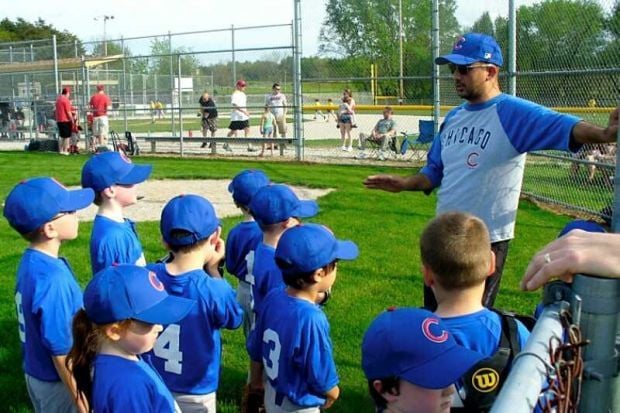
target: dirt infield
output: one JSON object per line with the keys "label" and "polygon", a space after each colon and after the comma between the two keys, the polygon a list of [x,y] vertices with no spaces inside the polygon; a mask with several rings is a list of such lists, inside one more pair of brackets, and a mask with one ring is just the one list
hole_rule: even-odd
{"label": "dirt infield", "polygon": [[[196,194],[204,196],[211,201],[219,217],[222,218],[231,216],[240,215],[240,211],[234,204],[228,189],[229,180],[150,180],[138,186],[138,195],[144,197],[137,204],[126,209],[125,213],[126,217],[136,221],[159,221],[162,208],[168,200],[179,194]],[[329,193],[334,189],[315,189],[291,186],[300,199],[316,199]],[[92,204],[90,207],[77,213],[81,221],[92,221],[98,208]]]}

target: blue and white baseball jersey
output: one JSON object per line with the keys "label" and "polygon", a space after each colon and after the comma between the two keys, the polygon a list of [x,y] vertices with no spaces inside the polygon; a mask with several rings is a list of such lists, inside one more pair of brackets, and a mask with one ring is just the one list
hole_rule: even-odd
{"label": "blue and white baseball jersey", "polygon": [[249,252],[255,250],[258,244],[262,242],[263,235],[261,229],[255,221],[247,221],[240,223],[233,228],[231,230],[227,236],[225,249],[226,265],[227,271],[236,277],[240,280],[245,281],[245,277],[248,272],[248,265],[246,258]]}
{"label": "blue and white baseball jersey", "polygon": [[339,381],[332,354],[332,345],[329,333],[329,325],[325,315],[318,305],[305,300],[289,296],[285,290],[279,289],[270,292],[259,309],[255,329],[251,331],[247,344],[248,353],[253,361],[262,363],[269,382],[279,394],[287,397],[294,404],[305,407],[322,406],[325,402],[325,393],[337,385]]}
{"label": "blue and white baseball jersey", "polygon": [[142,359],[132,360],[113,355],[98,354],[93,363],[94,369],[93,382],[92,407],[96,413],[137,412],[157,412],[166,413],[175,412],[175,402],[172,395],[154,369]]}
{"label": "blue and white baseball jersey", "polygon": [[420,171],[430,179],[434,187],[440,187],[438,193],[437,214],[454,210],[472,213],[481,218],[489,228],[491,243],[514,238],[515,222],[525,163],[525,152],[545,149],[576,150],[580,146],[570,147],[571,131],[579,119],[573,116],[558,113],[528,101],[508,95],[502,94],[482,104],[464,104],[451,111],[446,117],[439,134],[435,139],[427,158],[427,165]]}
{"label": "blue and white baseball jersey", "polygon": [[252,308],[256,314],[256,309],[260,307],[261,303],[268,293],[274,289],[284,289],[286,286],[283,280],[281,271],[275,261],[275,248],[261,242],[255,249],[253,257],[253,265],[251,274],[248,274],[252,290]]}
{"label": "blue and white baseball jersey", "polygon": [[72,319],[83,304],[82,293],[73,273],[65,259],[50,256],[40,251],[28,248],[25,252],[18,266],[15,299],[19,329],[19,337],[22,345],[24,369],[27,374],[39,380],[51,382],[60,380],[51,358],[68,354],[72,344]]}
{"label": "blue and white baseball jersey", "polygon": [[133,264],[142,266],[146,265],[142,247],[137,234],[134,222],[128,219],[121,223],[101,215],[96,215],[93,225],[90,242],[91,267],[94,274],[107,267],[113,264]]}
{"label": "blue and white baseball jersey", "polygon": [[211,277],[202,270],[198,270],[174,276],[167,272],[165,264],[158,264],[149,264],[148,268],[156,273],[170,295],[197,300],[197,305],[193,306],[191,312],[178,323],[165,326],[150,354],[152,364],[159,373],[170,390],[177,393],[203,395],[217,391],[221,364],[221,345],[220,328],[235,329],[242,323],[243,313],[235,297],[235,290],[223,279]]}
{"label": "blue and white baseball jersey", "polygon": [[[441,317],[442,321],[454,337],[457,342],[464,347],[478,352],[488,357],[492,356],[498,349],[502,333],[501,319],[498,314],[486,308],[474,313],[455,317]],[[526,327],[519,320],[515,320],[517,325],[518,338],[521,348],[524,348],[526,342],[530,334]]]}

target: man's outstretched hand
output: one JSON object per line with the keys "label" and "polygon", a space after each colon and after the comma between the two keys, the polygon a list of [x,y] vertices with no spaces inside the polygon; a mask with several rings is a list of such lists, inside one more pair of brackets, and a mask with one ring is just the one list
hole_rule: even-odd
{"label": "man's outstretched hand", "polygon": [[363,183],[367,189],[378,189],[394,193],[403,191],[406,188],[405,183],[405,178],[400,176],[390,175],[374,175],[366,178]]}

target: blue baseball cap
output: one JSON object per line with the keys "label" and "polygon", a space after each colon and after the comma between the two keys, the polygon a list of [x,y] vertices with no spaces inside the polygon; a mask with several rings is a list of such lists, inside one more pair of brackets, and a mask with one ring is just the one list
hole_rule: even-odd
{"label": "blue baseball cap", "polygon": [[259,224],[265,225],[269,225],[284,221],[291,217],[304,218],[315,216],[319,210],[318,204],[312,200],[300,200],[292,190],[287,185],[268,185],[258,190],[251,199],[249,207],[254,218]]}
{"label": "blue baseball cap", "polygon": [[302,224],[286,230],[280,239],[275,252],[275,260],[284,277],[294,277],[300,274],[306,274],[321,268],[337,259],[346,260],[352,260],[358,257],[359,253],[357,245],[351,241],[344,241],[336,239],[334,235],[327,227],[317,224]]}
{"label": "blue baseball cap", "polygon": [[164,286],[154,272],[140,266],[124,264],[125,265],[112,265],[97,273],[88,284],[84,292],[84,305],[87,316],[93,323],[101,325],[131,319],[151,324],[168,324],[176,322],[184,318],[195,304],[194,300],[169,295],[166,291]]}
{"label": "blue baseball cap", "polygon": [[603,233],[607,232],[604,227],[599,224],[595,222],[590,220],[585,220],[577,219],[568,223],[559,233],[558,238],[566,234],[575,229],[579,229],[588,232]]}
{"label": "blue baseball cap", "polygon": [[234,201],[241,205],[248,206],[250,203],[252,196],[261,188],[270,184],[270,180],[264,172],[260,170],[244,170],[236,175],[228,186],[228,190],[232,195]]}
{"label": "blue baseball cap", "polygon": [[500,47],[494,38],[488,35],[479,33],[469,33],[462,36],[456,41],[450,54],[445,55],[435,58],[435,64],[442,65],[450,63],[457,65],[469,65],[478,62],[484,62],[493,64],[501,67],[503,63],[502,53]]}
{"label": "blue baseball cap", "polygon": [[439,317],[426,310],[414,308],[401,308],[387,311],[377,316],[365,333],[362,344],[362,367],[368,380],[398,377],[418,386],[430,389],[441,389],[453,384],[474,365],[485,357],[481,354],[458,345],[453,337]]}
{"label": "blue baseball cap", "polygon": [[69,190],[53,178],[47,177],[38,177],[22,181],[13,188],[6,199],[3,213],[11,226],[20,233],[26,234],[39,228],[60,213],[77,211],[86,208],[93,202],[94,196],[93,190],[89,188],[85,189]]}
{"label": "blue baseball cap", "polygon": [[[198,195],[189,194],[187,195],[179,195],[171,199],[165,206],[161,214],[160,227],[161,233],[164,240],[169,246],[182,246],[193,245],[199,241],[207,238],[216,231],[221,224],[211,203],[203,197]],[[182,238],[173,237],[174,230],[184,230],[190,234]]]}
{"label": "blue baseball cap", "polygon": [[89,159],[83,167],[81,181],[84,188],[91,188],[97,193],[116,184],[125,185],[137,184],[146,180],[149,176],[152,170],[152,165],[141,165],[133,164],[132,161],[123,154],[115,151],[109,151],[96,154]]}

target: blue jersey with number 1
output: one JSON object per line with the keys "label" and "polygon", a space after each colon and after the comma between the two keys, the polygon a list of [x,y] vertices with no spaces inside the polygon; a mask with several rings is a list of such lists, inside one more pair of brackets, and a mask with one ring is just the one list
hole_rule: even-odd
{"label": "blue jersey with number 1", "polygon": [[260,307],[262,302],[269,292],[275,289],[284,289],[286,285],[284,283],[281,271],[277,265],[275,259],[275,248],[264,243],[260,243],[256,248],[254,252],[252,274],[251,272],[252,296],[252,308],[256,314],[256,309]]}
{"label": "blue jersey with number 1", "polygon": [[150,354],[152,363],[170,390],[177,393],[203,395],[216,391],[218,386],[221,360],[221,345],[220,328],[235,329],[241,325],[243,312],[235,298],[235,292],[225,279],[211,277],[202,270],[191,271],[183,274],[172,276],[168,272],[164,263],[148,265],[149,269],[156,273],[170,295],[193,299],[197,302],[188,315],[177,323],[165,326]]}
{"label": "blue jersey with number 1", "polygon": [[230,230],[226,240],[226,249],[225,254],[227,271],[242,281],[246,281],[246,275],[248,272],[248,265],[246,261],[246,257],[249,252],[254,250],[262,240],[263,236],[261,229],[255,221],[247,221],[240,223]]}
{"label": "blue jersey with number 1", "polygon": [[326,403],[325,394],[339,383],[332,352],[332,345],[329,334],[329,325],[325,315],[319,306],[309,301],[289,296],[286,290],[278,289],[269,293],[259,309],[255,328],[251,331],[247,344],[247,350],[252,360],[263,364],[266,375],[276,392],[286,397],[294,404],[304,407],[318,407]]}

